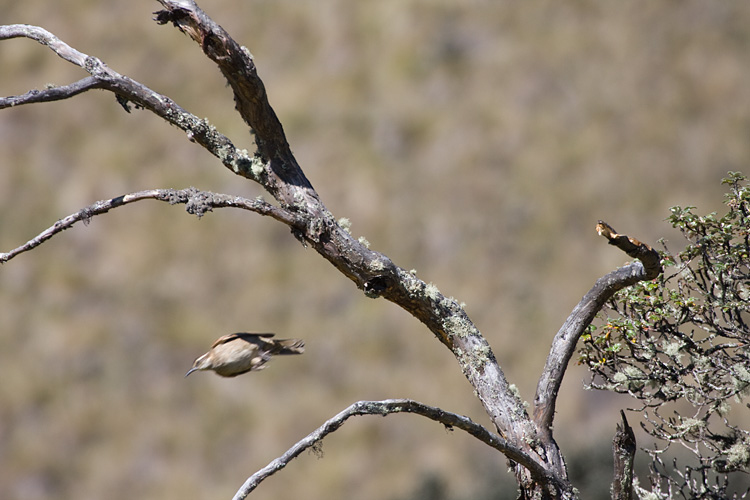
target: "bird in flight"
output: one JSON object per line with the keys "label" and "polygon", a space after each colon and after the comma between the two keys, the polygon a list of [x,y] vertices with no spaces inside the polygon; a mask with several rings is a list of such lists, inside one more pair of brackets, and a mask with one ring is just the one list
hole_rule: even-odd
{"label": "bird in flight", "polygon": [[191,369],[186,373],[185,378],[194,371],[205,370],[212,370],[219,375],[225,377],[233,377],[251,371],[262,370],[273,355],[302,354],[304,350],[304,341],[300,339],[273,339],[274,333],[234,333],[220,337],[214,342],[209,351],[199,357],[195,360]]}

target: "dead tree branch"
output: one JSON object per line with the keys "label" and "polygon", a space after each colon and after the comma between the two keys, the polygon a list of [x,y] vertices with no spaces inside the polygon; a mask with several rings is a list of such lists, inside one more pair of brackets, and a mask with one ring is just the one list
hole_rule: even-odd
{"label": "dead tree branch", "polygon": [[90,221],[92,217],[106,213],[115,208],[144,200],[154,200],[166,202],[173,204],[186,204],[188,213],[201,217],[207,212],[215,208],[240,208],[273,218],[288,225],[293,228],[304,225],[300,217],[288,211],[273,205],[260,199],[251,200],[240,197],[197,190],[195,187],[181,190],[167,189],[155,189],[136,192],[106,200],[98,201],[60,220],[21,246],[4,253],[0,253],[0,265],[21,254],[35,248],[59,233],[82,221],[86,226]]}
{"label": "dead tree branch", "polygon": [[243,500],[264,480],[285,467],[292,460],[308,449],[316,450],[323,438],[340,428],[349,417],[364,415],[379,415],[384,416],[396,413],[414,413],[443,424],[448,429],[459,428],[514,460],[527,466],[536,479],[554,482],[555,480],[527,454],[521,449],[509,443],[480,425],[473,422],[470,418],[407,399],[391,399],[380,401],[360,401],[351,405],[327,421],[320,427],[298,442],[283,454],[249,477],[235,495],[233,500]]}
{"label": "dead tree branch", "polygon": [[250,179],[256,180],[263,170],[263,164],[255,157],[250,157],[247,152],[238,150],[227,137],[220,133],[205,119],[200,119],[179,106],[171,99],[113,70],[97,58],[85,54],[73,48],[43,28],[27,25],[0,26],[0,40],[22,37],[29,38],[47,46],[64,59],[86,70],[91,76],[69,85],[41,90],[32,90],[21,96],[0,97],[0,109],[24,104],[54,101],[69,98],[91,89],[101,89],[113,92],[123,106],[130,101],[137,106],[148,110],[184,131],[190,140],[199,144],[216,157],[228,168],[237,174]]}
{"label": "dead tree branch", "polygon": [[624,412],[620,410],[622,421],[622,425],[618,424],[615,436],[613,440],[614,470],[614,478],[612,488],[612,500],[632,500],[633,496],[634,458],[636,451],[636,442],[633,430],[629,425],[625,416]]}
{"label": "dead tree branch", "polygon": [[426,324],[442,343],[454,353],[466,377],[475,388],[478,396],[500,433],[510,441],[524,444],[528,452],[539,457],[540,464],[546,452],[533,450],[535,430],[522,403],[511,389],[489,345],[457,301],[444,295],[404,269],[397,266],[385,255],[372,251],[355,239],[335,221],[307,180],[290,149],[281,126],[268,101],[264,86],[257,74],[253,58],[249,51],[235,42],[224,29],[214,22],[191,0],[158,0],[166,9],[156,13],[156,21],[161,24],[171,23],[196,41],[207,56],[217,64],[233,91],[237,110],[255,134],[258,151],[256,155],[265,166],[259,181],[282,205],[310,215],[310,225],[299,235],[371,297],[381,296],[399,305]]}
{"label": "dead tree branch", "polygon": [[552,439],[552,426],[557,396],[565,371],[574,352],[578,340],[605,303],[618,291],[637,282],[656,278],[662,271],[659,254],[649,246],[626,236],[617,234],[606,222],[600,221],[596,227],[597,232],[608,239],[610,243],[618,247],[630,255],[641,260],[615,270],[600,278],[574,309],[554,338],[544,369],[538,383],[535,400],[534,420],[546,439]]}

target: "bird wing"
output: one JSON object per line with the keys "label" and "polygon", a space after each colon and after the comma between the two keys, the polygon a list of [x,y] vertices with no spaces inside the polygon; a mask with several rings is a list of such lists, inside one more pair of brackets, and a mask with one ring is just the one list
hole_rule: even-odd
{"label": "bird wing", "polygon": [[274,337],[276,335],[273,333],[251,333],[241,332],[234,334],[241,337],[244,336],[249,336],[255,338],[255,337],[268,338]]}
{"label": "bird wing", "polygon": [[249,333],[240,332],[226,335],[219,338],[212,344],[211,348],[230,342],[236,339],[241,339],[249,342],[258,344],[263,341],[261,339],[271,338],[276,334],[272,333]]}

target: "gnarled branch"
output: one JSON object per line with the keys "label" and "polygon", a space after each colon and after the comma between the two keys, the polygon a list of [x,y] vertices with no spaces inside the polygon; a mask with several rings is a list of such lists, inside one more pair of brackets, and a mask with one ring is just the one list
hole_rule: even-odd
{"label": "gnarled branch", "polygon": [[[612,243],[643,262],[623,267],[601,278],[576,307],[556,336],[537,389],[534,420],[530,419],[523,404],[510,387],[488,344],[459,303],[395,264],[383,254],[370,250],[338,223],[324,205],[294,158],[281,125],[270,104],[250,52],[238,44],[190,0],[158,0],[165,8],[157,13],[156,20],[161,24],[171,23],[196,41],[207,56],[216,63],[233,90],[237,109],[256,136],[257,151],[253,156],[241,151],[207,122],[187,112],[170,99],[112,70],[101,61],[69,47],[47,31],[33,26],[19,25],[0,27],[0,39],[25,36],[48,46],[63,58],[85,69],[91,76],[66,86],[28,93],[23,96],[0,98],[0,107],[62,99],[96,88],[113,92],[124,107],[130,102],[149,110],[185,131],[189,139],[200,144],[234,172],[259,183],[279,202],[280,208],[269,204],[254,205],[255,211],[269,215],[291,226],[296,236],[308,243],[369,296],[385,298],[397,304],[426,324],[433,333],[454,355],[507,446],[498,449],[528,470],[532,479],[546,478],[545,484],[571,492],[559,451],[550,434],[558,390],[578,339],[607,299],[619,289],[644,279],[650,279],[659,274],[658,255],[646,245],[618,234],[602,222],[599,231]],[[80,220],[139,199],[161,199],[164,193],[154,190],[105,201],[94,209],[90,207],[70,216],[18,249],[28,250]],[[10,254],[0,254],[7,261]]]}

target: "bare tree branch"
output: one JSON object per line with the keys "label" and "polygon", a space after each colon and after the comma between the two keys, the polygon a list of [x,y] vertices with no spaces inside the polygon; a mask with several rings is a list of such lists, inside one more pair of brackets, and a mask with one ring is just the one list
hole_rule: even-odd
{"label": "bare tree branch", "polygon": [[631,256],[639,258],[642,262],[635,262],[611,272],[599,279],[591,289],[581,300],[571,313],[554,338],[544,369],[538,383],[535,400],[534,420],[546,439],[552,439],[552,426],[557,396],[563,377],[576,346],[578,340],[605,303],[618,291],[637,282],[656,278],[662,271],[659,254],[649,246],[623,235],[619,235],[605,222],[599,221],[596,228],[598,233],[608,239],[610,243],[617,246]]}
{"label": "bare tree branch", "polygon": [[156,21],[160,24],[171,23],[198,43],[205,55],[217,65],[233,91],[237,110],[255,135],[259,155],[270,167],[269,177],[265,180],[268,188],[280,202],[292,205],[306,204],[306,210],[316,213],[325,213],[325,208],[297,162],[288,143],[282,126],[268,100],[264,85],[258,75],[252,54],[246,48],[239,45],[224,29],[205,14],[193,0],[158,0],[166,9],[156,13]]}
{"label": "bare tree branch", "polygon": [[233,500],[243,500],[264,480],[282,469],[292,460],[308,449],[316,450],[324,437],[340,428],[351,416],[368,415],[379,415],[383,416],[395,413],[414,413],[428,418],[444,425],[450,430],[458,428],[467,432],[481,441],[501,452],[513,460],[526,466],[535,478],[542,479],[555,483],[555,479],[531,457],[521,449],[492,433],[482,426],[473,422],[470,418],[407,399],[392,399],[380,401],[358,401],[327,421],[320,427],[298,442],[283,454],[248,478],[235,495]]}
{"label": "bare tree branch", "polygon": [[631,257],[639,259],[643,264],[647,275],[646,279],[652,279],[657,277],[663,271],[660,260],[660,255],[653,248],[648,245],[628,236],[619,234],[606,222],[599,220],[596,229],[599,235],[603,236],[609,240],[609,244],[616,246]]}
{"label": "bare tree branch", "polygon": [[0,109],[21,104],[49,101],[68,98],[90,89],[105,89],[114,93],[121,104],[131,101],[138,106],[147,109],[186,132],[189,139],[199,144],[216,157],[228,168],[239,175],[260,182],[266,165],[256,157],[250,157],[246,151],[237,149],[227,137],[219,133],[206,119],[201,119],[185,110],[170,99],[133,80],[114,71],[96,57],[89,56],[71,47],[43,28],[27,25],[0,26],[0,40],[21,37],[27,37],[49,47],[62,58],[86,70],[96,82],[86,78],[67,86],[51,89],[30,91],[22,96],[0,97]]}
{"label": "bare tree branch", "polygon": [[67,61],[79,66],[84,67],[89,56],[73,48],[45,29],[36,26],[21,24],[0,26],[0,40],[24,37],[32,39],[43,45],[47,46],[59,56]]}
{"label": "bare tree branch", "polygon": [[100,89],[104,88],[103,84],[94,77],[87,77],[66,86],[60,86],[48,87],[42,90],[32,90],[20,96],[11,96],[6,98],[0,97],[0,109],[25,104],[49,102],[66,99],[87,91],[93,89]]}
{"label": "bare tree branch", "polygon": [[106,200],[98,201],[58,221],[53,225],[26,243],[6,253],[0,253],[0,265],[21,254],[35,248],[59,233],[71,227],[76,223],[81,221],[87,225],[93,216],[104,214],[112,209],[139,201],[148,199],[167,202],[171,204],[186,204],[188,212],[199,217],[215,208],[240,208],[271,217],[293,228],[299,227],[304,225],[301,217],[286,210],[275,206],[260,199],[250,200],[245,198],[223,194],[201,191],[193,188],[179,190],[167,189],[157,189],[141,191]]}

